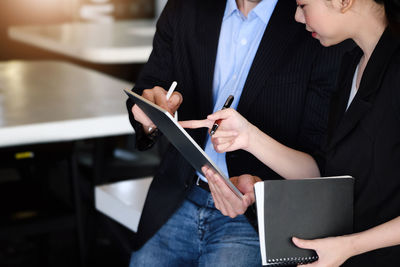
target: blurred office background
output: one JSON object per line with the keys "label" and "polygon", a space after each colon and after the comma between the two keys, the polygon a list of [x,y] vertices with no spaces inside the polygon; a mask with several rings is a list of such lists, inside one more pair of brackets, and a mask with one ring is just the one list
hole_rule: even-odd
{"label": "blurred office background", "polygon": [[[14,129],[25,126],[10,122],[15,116],[11,113],[29,102],[25,97],[34,97],[36,93],[29,90],[47,89],[51,91],[58,90],[54,84],[61,83],[59,90],[68,91],[80,83],[89,86],[87,94],[101,90],[108,96],[107,91],[112,92],[116,99],[105,99],[103,104],[114,116],[126,116],[121,85],[132,86],[151,49],[151,42],[155,29],[155,22],[167,0],[0,0],[0,140],[0,171],[0,266],[128,266],[130,245],[134,237],[128,230],[97,210],[94,203],[94,188],[99,185],[118,182],[153,175],[164,150],[165,142],[144,153],[136,152],[133,130],[127,129],[103,134],[91,128],[92,136],[76,137],[63,141],[41,139],[30,144],[29,137],[32,133],[28,130],[19,143],[19,137],[9,135]],[[24,108],[23,120],[30,121],[38,108],[44,113],[52,113],[51,109],[45,110],[45,106],[53,107],[55,103],[46,103],[46,97],[39,96],[41,107]],[[81,104],[86,102],[77,99],[76,105],[86,112],[93,103]],[[115,88],[96,88],[106,83],[116,84]],[[22,86],[25,91],[14,94],[8,91]],[[67,117],[75,111],[67,109],[61,115]],[[111,112],[115,103],[122,106]],[[71,179],[75,171],[77,175],[77,181]],[[86,71],[89,80],[84,82]],[[38,135],[48,136],[48,131]]]}
{"label": "blurred office background", "polygon": [[[50,25],[75,22],[82,22],[104,24],[111,23],[116,21],[127,20],[153,19],[157,17],[166,1],[167,0],[1,0],[0,5],[0,60],[21,59],[59,59],[73,61],[78,58],[64,58],[62,54],[56,53],[52,53],[45,49],[26,45],[20,42],[10,39],[8,35],[8,28],[12,26],[35,25]],[[140,68],[137,63],[113,64],[117,66],[109,66],[111,64],[93,65],[83,60],[77,63],[93,68],[130,80],[134,80]]]}

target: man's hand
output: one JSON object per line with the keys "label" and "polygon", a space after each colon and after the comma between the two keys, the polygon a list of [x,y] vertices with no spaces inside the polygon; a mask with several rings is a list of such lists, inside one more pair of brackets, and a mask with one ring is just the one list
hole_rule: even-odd
{"label": "man's hand", "polygon": [[203,166],[202,170],[208,181],[209,187],[214,200],[215,206],[224,215],[233,218],[239,215],[244,214],[248,207],[255,202],[254,188],[254,184],[259,181],[261,181],[260,177],[252,176],[247,174],[236,177],[232,177],[230,180],[239,190],[239,191],[243,193],[243,197],[240,199],[226,184],[221,176],[216,173],[211,169],[206,166]]}
{"label": "man's hand", "polygon": [[[178,92],[174,91],[168,101],[166,98],[167,91],[161,87],[157,86],[151,89],[145,89],[142,94],[142,98],[143,97],[161,107],[169,112],[173,115],[182,103],[183,99],[182,95]],[[149,130],[157,128],[154,124],[140,108],[136,104],[132,108],[132,113],[136,121],[140,122],[143,126],[145,132],[149,134]]]}

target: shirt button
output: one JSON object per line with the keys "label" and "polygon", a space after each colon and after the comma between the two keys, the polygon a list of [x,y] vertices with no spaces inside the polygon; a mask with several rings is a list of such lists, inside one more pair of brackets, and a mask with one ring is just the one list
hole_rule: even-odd
{"label": "shirt button", "polygon": [[232,78],[234,80],[236,80],[237,76],[238,75],[233,75]]}
{"label": "shirt button", "polygon": [[241,43],[243,46],[247,44],[247,39],[243,38],[241,41]]}

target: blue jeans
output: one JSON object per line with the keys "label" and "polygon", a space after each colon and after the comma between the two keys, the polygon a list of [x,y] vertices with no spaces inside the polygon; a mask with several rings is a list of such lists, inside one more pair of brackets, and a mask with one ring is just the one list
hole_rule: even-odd
{"label": "blue jeans", "polygon": [[261,260],[258,235],[245,216],[239,216],[233,219],[223,215],[215,207],[212,197],[210,193],[196,186],[194,186],[190,193],[181,206],[167,222],[160,229],[140,250],[133,252],[130,263],[130,267],[146,266],[216,266],[220,267],[227,266],[261,266]]}

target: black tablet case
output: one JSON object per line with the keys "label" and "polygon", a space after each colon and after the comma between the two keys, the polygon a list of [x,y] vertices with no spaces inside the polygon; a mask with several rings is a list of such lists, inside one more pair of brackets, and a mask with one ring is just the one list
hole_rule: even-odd
{"label": "black tablet case", "polygon": [[135,93],[125,89],[125,93],[129,96],[154,123],[175,147],[198,172],[202,173],[201,168],[205,165],[211,168],[222,177],[223,177],[225,182],[236,195],[241,198],[242,196],[241,192],[231,183],[229,179],[208,156],[203,150],[191,137],[167,111]]}

